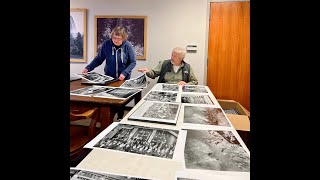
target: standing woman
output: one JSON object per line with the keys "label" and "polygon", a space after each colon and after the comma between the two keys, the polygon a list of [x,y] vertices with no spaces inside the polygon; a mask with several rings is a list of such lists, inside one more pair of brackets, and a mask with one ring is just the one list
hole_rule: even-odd
{"label": "standing woman", "polygon": [[[126,30],[123,26],[117,26],[112,30],[111,35],[111,40],[109,39],[104,42],[97,55],[92,61],[92,62],[85,67],[82,72],[84,74],[93,70],[97,67],[102,64],[105,59],[106,63],[104,70],[104,74],[120,80],[126,80],[130,79],[132,70],[136,65],[136,61],[134,52],[131,42],[127,41],[128,37]],[[117,115],[118,113],[118,120],[122,119],[124,114],[124,106],[121,106],[118,110]]]}
{"label": "standing woman", "polygon": [[92,61],[91,63],[86,66],[82,72],[84,74],[93,70],[97,67],[102,64],[105,59],[106,63],[104,70],[104,74],[120,80],[126,80],[130,79],[131,74],[132,70],[136,65],[136,61],[134,52],[131,42],[127,41],[128,35],[125,28],[122,26],[117,26],[112,30],[111,35],[111,39],[109,39],[104,42],[97,55]]}

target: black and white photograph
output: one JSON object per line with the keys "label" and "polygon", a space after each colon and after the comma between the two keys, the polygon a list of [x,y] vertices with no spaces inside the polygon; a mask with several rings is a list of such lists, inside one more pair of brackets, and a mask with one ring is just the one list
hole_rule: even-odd
{"label": "black and white photograph", "polygon": [[152,156],[163,158],[172,159],[174,154],[175,147],[176,145],[179,132],[178,130],[172,130],[156,128],[140,126],[124,124],[118,124],[107,134],[100,139],[93,147],[100,148],[110,149],[114,150],[121,151],[143,155]]}
{"label": "black and white photograph", "polygon": [[117,26],[122,26],[126,27],[126,30],[128,34],[128,41],[132,44],[135,55],[137,60],[146,60],[147,40],[147,16],[110,16],[96,15],[95,18],[96,26],[94,27],[96,35],[95,38],[96,40],[94,46],[94,52],[97,53],[102,46],[105,40],[110,39],[112,30]]}
{"label": "black and white photograph", "polygon": [[170,102],[176,102],[177,98],[177,93],[173,92],[159,91],[150,91],[146,97],[145,96],[144,100],[151,101]]}
{"label": "black and white photograph", "polygon": [[162,90],[167,91],[178,91],[179,90],[179,86],[174,84],[164,84],[166,83],[162,84]]}
{"label": "black and white photograph", "polygon": [[118,87],[106,92],[104,92],[98,93],[93,96],[98,97],[105,98],[120,99],[126,99],[141,91],[143,89],[138,89],[122,88]]}
{"label": "black and white photograph", "polygon": [[129,116],[128,120],[147,121],[153,122],[162,123],[176,124],[181,104],[179,103],[158,102],[150,101],[145,101]]}
{"label": "black and white photograph", "polygon": [[95,72],[91,71],[92,72],[89,72],[85,74],[75,74],[78,76],[92,83],[98,83],[102,84],[112,80],[115,78],[105,75]]}
{"label": "black and white photograph", "polygon": [[86,33],[87,21],[86,15],[87,13],[87,9],[83,8],[71,8],[70,11],[70,62],[79,62],[84,63],[82,62],[87,62],[87,37]]}
{"label": "black and white photograph", "polygon": [[211,100],[209,96],[210,95],[194,94],[182,94],[181,97],[181,102],[183,103],[200,104],[209,104],[214,105],[214,104]]}
{"label": "black and white photograph", "polygon": [[95,96],[95,95],[100,93],[102,92],[106,92],[111,90],[114,89],[114,88],[106,86],[97,86],[93,85],[95,86],[89,86],[82,88],[70,91],[70,95],[88,96]]}
{"label": "black and white photograph", "polygon": [[153,88],[152,89],[152,90],[165,91],[179,91],[179,86],[176,84],[160,83],[156,83],[158,84],[155,84]]}
{"label": "black and white photograph", "polygon": [[195,85],[185,85],[183,86],[182,87],[182,92],[189,92],[204,93],[208,93],[208,92],[205,86]]}
{"label": "black and white photograph", "polygon": [[184,107],[184,116],[183,123],[202,124],[207,125],[226,126],[231,127],[226,117],[221,108],[210,107],[200,106],[186,106],[188,105],[182,107]]}
{"label": "black and white photograph", "polygon": [[225,171],[250,172],[250,156],[242,146],[232,132],[233,131],[213,130],[196,130],[188,129],[187,134],[184,152],[185,158],[185,167],[188,169],[197,169],[208,170]]}
{"label": "black and white photograph", "polygon": [[74,168],[70,168],[70,180],[77,180],[81,179],[82,180],[150,180],[148,179],[123,175],[118,175],[106,173],[102,173],[89,170],[86,170]]}
{"label": "black and white photograph", "polygon": [[223,173],[219,173],[201,170],[197,170],[191,169],[193,170],[187,169],[189,170],[181,170],[176,172],[175,179],[178,180],[250,180],[250,176],[245,174],[239,174],[235,175],[230,173],[230,174]]}
{"label": "black and white photograph", "polygon": [[78,173],[80,170],[72,168],[70,168],[70,178],[71,180],[73,176],[77,174],[78,174]]}
{"label": "black and white photograph", "polygon": [[232,109],[224,109],[224,111],[226,114],[230,114],[241,115],[241,113],[236,109],[230,108]]}
{"label": "black and white photograph", "polygon": [[143,72],[141,75],[135,78],[130,79],[125,81],[120,87],[135,88],[146,88],[147,86],[147,79],[145,74]]}

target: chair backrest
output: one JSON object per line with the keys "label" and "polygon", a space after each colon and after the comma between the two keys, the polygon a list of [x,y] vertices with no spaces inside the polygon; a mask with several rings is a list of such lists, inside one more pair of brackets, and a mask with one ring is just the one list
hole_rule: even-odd
{"label": "chair backrest", "polygon": [[90,122],[87,126],[81,125],[75,125],[71,123],[70,124],[70,160],[74,159],[81,154],[82,149],[83,151],[83,146],[86,144],[96,136],[98,132],[96,127],[99,108],[93,108],[91,109],[86,111],[82,113],[80,113],[70,112],[70,122],[77,121],[86,121],[91,120],[88,122]]}

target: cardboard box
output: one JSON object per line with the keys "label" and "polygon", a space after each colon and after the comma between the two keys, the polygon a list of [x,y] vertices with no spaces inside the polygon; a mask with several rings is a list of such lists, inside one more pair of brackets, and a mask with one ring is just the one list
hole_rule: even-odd
{"label": "cardboard box", "polygon": [[233,100],[229,100],[217,99],[219,103],[223,110],[232,109],[236,109],[240,114],[241,115],[231,114],[226,114],[228,118],[229,119],[236,130],[246,131],[250,131],[250,112],[246,109],[239,103]]}

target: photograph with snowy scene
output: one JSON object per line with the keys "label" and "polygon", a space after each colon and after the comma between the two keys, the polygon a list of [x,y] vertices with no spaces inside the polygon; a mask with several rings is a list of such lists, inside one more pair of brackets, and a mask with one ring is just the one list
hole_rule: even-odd
{"label": "photograph with snowy scene", "polygon": [[87,61],[86,54],[87,50],[86,49],[86,36],[87,38],[86,31],[86,9],[75,8],[71,8],[70,11],[70,62],[85,62]]}
{"label": "photograph with snowy scene", "polygon": [[250,172],[250,159],[249,155],[241,145],[231,131],[205,130],[194,130],[188,129],[187,134],[184,152],[185,156],[185,167],[188,169],[201,169],[206,170],[229,171],[233,171]]}
{"label": "photograph with snowy scene", "polygon": [[95,26],[96,34],[96,43],[94,46],[94,52],[97,53],[98,51],[102,46],[105,41],[110,38],[111,31],[117,26],[123,26],[126,28],[128,35],[128,41],[133,45],[133,49],[136,57],[136,59],[145,60],[146,58],[146,48],[147,50],[146,44],[147,40],[146,39],[146,33],[147,17],[145,16],[95,16],[96,28]]}
{"label": "photograph with snowy scene", "polygon": [[230,127],[230,125],[228,121],[221,108],[208,107],[194,106],[184,106],[184,123],[200,124],[209,125],[226,126]]}

